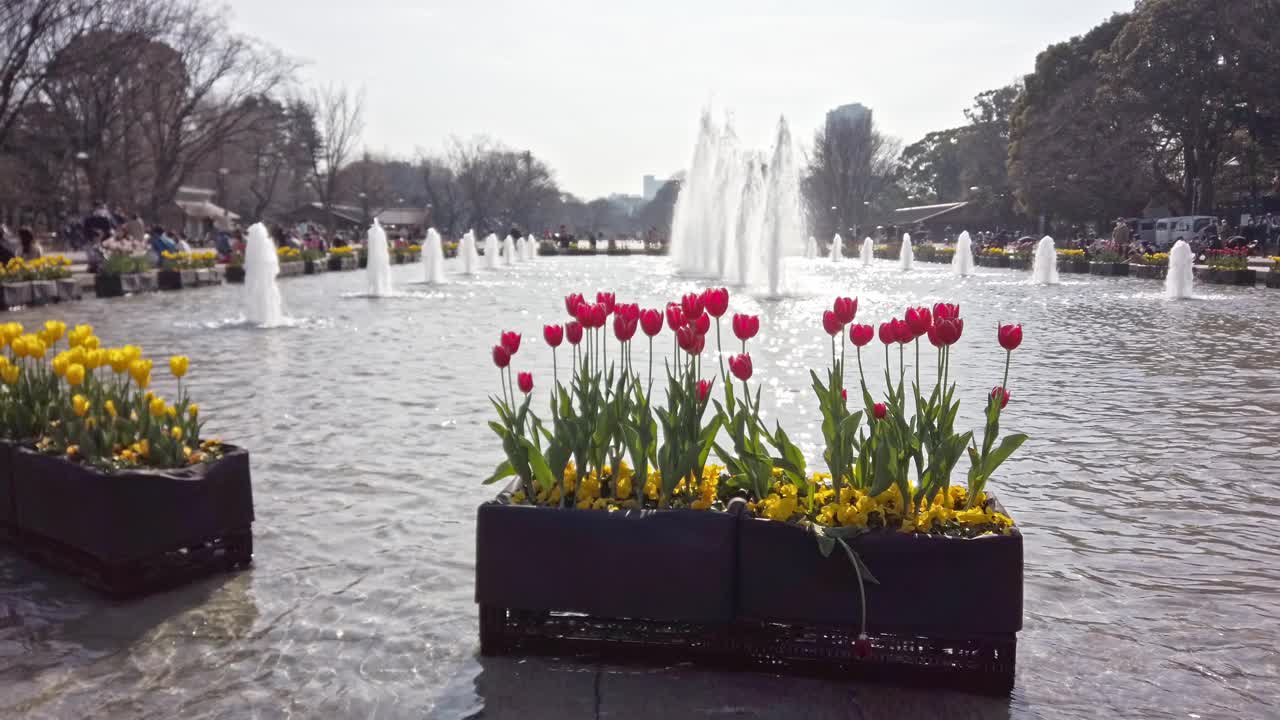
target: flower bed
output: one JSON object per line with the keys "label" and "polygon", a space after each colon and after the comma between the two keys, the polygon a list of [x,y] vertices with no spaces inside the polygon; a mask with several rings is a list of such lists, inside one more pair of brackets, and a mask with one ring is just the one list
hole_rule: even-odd
{"label": "flower bed", "polygon": [[1129,271],[1131,276],[1144,279],[1164,280],[1167,276],[1169,256],[1167,253],[1148,253],[1141,256],[1141,262],[1136,259],[1130,265]]}
{"label": "flower bed", "polygon": [[294,261],[280,262],[278,273],[278,277],[290,277],[305,275],[305,263],[299,259]]}
{"label": "flower bed", "polygon": [[997,247],[991,247],[982,250],[976,254],[974,260],[977,265],[986,267],[1009,268],[1009,258],[1004,249]]}
{"label": "flower bed", "polygon": [[1090,272],[1090,267],[1084,250],[1069,248],[1057,250],[1059,272],[1068,273],[1086,274]]}
{"label": "flower bed", "polygon": [[1257,282],[1257,272],[1251,269],[1224,269],[1212,267],[1208,268],[1194,268],[1197,279],[1210,284],[1232,285],[1253,287]]}
{"label": "flower bed", "polygon": [[95,293],[97,297],[115,297],[144,292],[152,292],[158,290],[158,282],[156,273],[144,272],[134,272],[118,274],[110,274],[101,272],[95,276]]}
{"label": "flower bed", "polygon": [[[885,352],[883,399],[877,403],[863,370],[862,350],[878,334],[872,326],[854,324],[858,301],[842,297],[821,320],[831,339],[830,369],[810,374],[821,414],[826,472],[813,472],[780,425],[765,426],[747,344],[759,330],[759,318],[736,314],[731,327],[743,351],[703,375],[701,358],[714,319],[717,348],[729,293],[722,289],[687,296],[664,311],[617,303],[611,293],[565,298],[573,322],[544,327],[555,374],[546,421],[530,411],[534,377],[509,368],[522,343],[519,334],[504,332],[492,355],[504,383],[493,428],[507,456],[487,482],[515,476],[514,485],[478,513],[476,602],[480,605],[482,652],[603,652],[811,672],[822,656],[846,676],[901,678],[904,665],[919,679],[1006,691],[1012,686],[1016,633],[1021,626],[1022,542],[1010,518],[985,488],[988,479],[1027,438],[1014,434],[998,440],[1012,353],[1023,340],[1020,326],[1000,326],[997,339],[1006,352],[1004,380],[985,397],[985,428],[981,434],[954,430],[959,404],[950,374],[950,349],[963,335],[958,306],[915,307],[878,328]],[[651,395],[654,342],[666,319],[674,354],[665,358],[665,405]],[[843,381],[850,342],[859,368],[852,407]],[[968,486],[951,486],[950,477],[964,455],[969,457]],[[568,338],[567,386],[559,380],[556,350]],[[934,349],[932,374],[920,371],[920,339]],[[637,328],[648,338],[647,366],[634,359]],[[581,568],[616,567],[606,584]],[[940,587],[956,600],[944,609],[935,601]],[[916,359],[909,386],[905,361],[908,349]],[[614,351],[605,327],[612,316]]]}
{"label": "flower bed", "polygon": [[336,248],[332,250],[328,259],[328,270],[333,271],[351,271],[357,269],[358,265],[358,260],[353,251],[353,249],[348,246]]}
{"label": "flower bed", "polygon": [[328,262],[326,253],[317,249],[305,249],[302,254],[304,269],[304,274],[310,275],[324,272],[328,270]]}
{"label": "flower bed", "polygon": [[1130,265],[1126,262],[1090,262],[1090,274],[1102,276],[1125,276],[1129,275]]}
{"label": "flower bed", "polygon": [[[68,333],[64,323],[49,320],[39,332],[27,333],[19,323],[0,324],[0,435],[5,463],[0,485],[0,517],[9,543],[37,560],[79,576],[85,582],[113,596],[130,596],[165,588],[212,572],[248,564],[252,553],[250,527],[253,515],[248,453],[215,440],[202,440],[198,407],[190,401],[181,384],[190,364],[185,356],[170,357],[169,369],[178,382],[176,400],[171,404],[150,390],[152,364],[137,347],[103,348],[89,325],[78,326]],[[65,337],[67,349],[57,349]]]}
{"label": "flower bed", "polygon": [[1269,288],[1280,288],[1280,256],[1274,256],[1270,258],[1272,264],[1265,274],[1265,285]]}
{"label": "flower bed", "polygon": [[51,255],[27,261],[15,256],[0,268],[0,310],[29,305],[43,305],[64,300],[79,299],[79,290],[71,276],[69,259],[60,255]]}
{"label": "flower bed", "polygon": [[954,258],[955,252],[955,248],[950,246],[937,246],[930,243],[926,243],[914,249],[914,259],[923,262],[943,264],[950,264]]}
{"label": "flower bed", "polygon": [[1023,270],[1029,270],[1032,265],[1032,255],[1028,252],[1019,252],[1007,255],[1008,259],[1008,267],[1012,269]]}

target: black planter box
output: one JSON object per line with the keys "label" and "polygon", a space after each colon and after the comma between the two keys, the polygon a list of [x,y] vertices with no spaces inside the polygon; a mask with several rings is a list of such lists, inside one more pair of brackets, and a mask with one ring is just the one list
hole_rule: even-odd
{"label": "black planter box", "polygon": [[12,476],[13,462],[12,456],[14,444],[8,440],[0,439],[0,538],[4,537],[15,525],[15,515]]}
{"label": "black planter box", "polygon": [[1271,288],[1280,288],[1280,272],[1273,270],[1266,273],[1265,282],[1266,287]]}
{"label": "black planter box", "polygon": [[32,301],[32,296],[31,283],[27,282],[19,283],[0,283],[0,308],[12,308],[29,305]]}
{"label": "black planter box", "polygon": [[1030,257],[1008,257],[1008,266],[1010,269],[1023,270],[1027,270],[1031,269],[1032,261]]}
{"label": "black planter box", "polygon": [[226,455],[216,462],[170,471],[136,470],[109,474],[20,447],[12,450],[12,488],[18,549],[46,563],[79,576],[88,584],[112,596],[131,596],[171,587],[213,572],[248,565],[252,556],[251,524],[254,519],[248,451],[228,446]]}
{"label": "black planter box", "polygon": [[1009,257],[1001,255],[984,255],[980,254],[975,257],[975,264],[979,266],[998,268],[1005,268],[1009,267]]}
{"label": "black planter box", "polygon": [[1130,267],[1129,263],[1114,263],[1090,262],[1090,274],[1102,276],[1128,276],[1130,271]]}
{"label": "black planter box", "polygon": [[154,291],[158,289],[157,278],[155,274],[149,273],[129,273],[108,275],[100,274],[95,276],[95,294],[99,297],[117,297],[127,294]]}
{"label": "black planter box", "polygon": [[331,271],[348,271],[355,270],[358,266],[358,259],[353,255],[331,255],[328,259],[328,269]]}
{"label": "black planter box", "polygon": [[361,255],[358,259],[358,267],[362,269],[367,268],[367,256]]}
{"label": "black planter box", "polygon": [[158,272],[157,277],[159,288],[166,291],[177,290],[197,287],[199,283],[196,270],[192,269],[184,269],[182,270],[162,270]]}
{"label": "black planter box", "polygon": [[75,278],[63,278],[55,281],[57,286],[58,298],[59,302],[73,301],[77,301],[81,299],[82,295],[79,283]]}
{"label": "black planter box", "polygon": [[327,271],[328,265],[325,260],[306,260],[304,263],[304,274],[311,275],[321,273]]}
{"label": "black planter box", "polygon": [[1207,283],[1214,284],[1245,286],[1251,287],[1256,285],[1257,279],[1257,273],[1253,270],[1226,270],[1211,268],[1206,268],[1199,273],[1200,279]]}
{"label": "black planter box", "polygon": [[1134,277],[1143,279],[1162,280],[1166,278],[1168,269],[1166,265],[1155,265],[1133,264],[1130,267],[1130,275]]}
{"label": "black planter box", "polygon": [[[733,514],[690,510],[609,512],[487,503],[478,510],[475,601],[483,607],[522,611],[569,611],[604,618],[633,618],[664,622],[729,623],[734,615],[737,519]],[[605,577],[590,569],[617,568]]]}
{"label": "black planter box", "polygon": [[227,283],[231,283],[240,284],[245,282],[245,271],[243,265],[229,265],[225,267],[224,278]]}
{"label": "black planter box", "polygon": [[58,288],[57,281],[53,280],[37,280],[29,283],[31,290],[31,305],[44,305],[53,303],[58,300]]}
{"label": "black planter box", "polygon": [[1058,266],[1059,272],[1063,273],[1090,274],[1090,262],[1084,259],[1074,260],[1069,260],[1059,259]]}

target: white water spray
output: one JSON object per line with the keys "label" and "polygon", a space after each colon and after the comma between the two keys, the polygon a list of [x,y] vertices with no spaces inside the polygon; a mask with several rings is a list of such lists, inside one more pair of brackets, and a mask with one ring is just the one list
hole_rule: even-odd
{"label": "white water spray", "polygon": [[914,256],[910,233],[904,233],[900,253],[900,268],[904,271],[911,271],[913,268]]}
{"label": "white water spray", "polygon": [[864,238],[860,252],[860,258],[864,267],[871,267],[874,260],[874,241],[870,236]]}
{"label": "white water spray", "polygon": [[463,275],[475,275],[479,265],[479,258],[477,253],[474,235],[473,231],[468,231],[461,239],[457,250],[458,256],[461,262]]}
{"label": "white water spray", "polygon": [[804,256],[807,259],[815,259],[818,255],[818,248],[816,239],[811,235],[807,240]]}
{"label": "white water spray", "polygon": [[1035,284],[1046,285],[1056,285],[1060,283],[1057,265],[1057,255],[1054,240],[1049,236],[1045,236],[1039,243],[1033,259],[1032,277],[1031,282]]}
{"label": "white water spray", "polygon": [[368,291],[370,296],[382,297],[394,294],[391,279],[390,255],[386,233],[376,218],[373,225],[369,228],[366,239]]}
{"label": "white water spray", "polygon": [[843,238],[837,233],[833,238],[830,253],[830,257],[833,262],[840,262],[843,258]]}
{"label": "white water spray", "polygon": [[507,235],[504,240],[502,253],[505,265],[512,266],[516,264],[515,250],[513,238],[509,235]]}
{"label": "white water spray", "polygon": [[974,274],[974,260],[972,252],[972,241],[968,231],[963,231],[958,238],[952,262],[952,271],[955,276],[966,277]]}
{"label": "white water spray", "polygon": [[484,254],[487,268],[493,270],[499,269],[500,265],[499,241],[496,235],[492,233],[485,237],[484,244]]}
{"label": "white water spray", "polygon": [[422,248],[422,260],[424,268],[424,280],[430,284],[445,284],[444,259],[442,241],[440,235],[434,228],[429,228],[426,238]]}
{"label": "white water spray", "polygon": [[279,271],[279,262],[276,249],[268,234],[266,227],[261,223],[256,223],[249,228],[245,256],[245,281],[244,285],[245,315],[248,322],[265,327],[280,325],[284,320],[282,302],[276,279]]}
{"label": "white water spray", "polygon": [[1182,299],[1191,298],[1194,283],[1193,270],[1194,259],[1192,251],[1186,241],[1178,240],[1170,251],[1165,284],[1166,297],[1170,299]]}

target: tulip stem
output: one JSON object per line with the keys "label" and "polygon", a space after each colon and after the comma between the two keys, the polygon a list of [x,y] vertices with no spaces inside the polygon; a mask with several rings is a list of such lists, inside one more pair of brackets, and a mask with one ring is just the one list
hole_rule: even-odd
{"label": "tulip stem", "polygon": [[[558,374],[557,355],[556,348],[553,347],[553,380],[556,386],[559,387],[558,378]],[[554,390],[553,395],[554,397]]]}
{"label": "tulip stem", "polygon": [[717,354],[722,376],[722,380],[728,387],[728,381],[724,361],[722,348],[721,335],[720,319],[717,315],[716,320],[717,342]]}
{"label": "tulip stem", "polygon": [[1007,392],[1007,381],[1011,358],[1011,351],[1006,351],[1006,361],[1002,383],[1001,387]]}

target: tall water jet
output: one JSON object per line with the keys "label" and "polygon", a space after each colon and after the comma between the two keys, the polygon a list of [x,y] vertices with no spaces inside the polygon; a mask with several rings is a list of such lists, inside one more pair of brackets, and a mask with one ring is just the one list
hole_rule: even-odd
{"label": "tall water jet", "polygon": [[523,259],[527,261],[532,261],[536,258],[537,252],[537,247],[536,242],[533,236],[527,233],[523,238]]}
{"label": "tall water jet", "polygon": [[910,233],[904,233],[900,253],[900,266],[902,271],[909,271],[913,269],[914,257]]}
{"label": "tall water jet", "polygon": [[492,233],[485,237],[484,244],[484,252],[487,268],[493,270],[499,269],[500,265],[499,241],[496,235]]}
{"label": "tall water jet", "polygon": [[1170,250],[1165,285],[1166,297],[1170,299],[1184,299],[1192,297],[1193,281],[1193,269],[1194,259],[1192,250],[1184,240],[1178,240]]}
{"label": "tall water jet", "polygon": [[818,255],[818,248],[816,238],[810,236],[807,241],[804,256],[807,259],[815,259]]}
{"label": "tall water jet", "polygon": [[510,235],[507,235],[504,240],[502,253],[506,266],[512,266],[516,263],[514,241]]}
{"label": "tall water jet", "polygon": [[843,258],[843,238],[837,233],[833,238],[830,253],[830,257],[833,262],[840,262]]}
{"label": "tall water jet", "polygon": [[963,231],[958,238],[952,262],[952,271],[955,276],[966,277],[973,274],[975,265],[972,252],[970,233]]}
{"label": "tall water jet", "polygon": [[368,292],[370,296],[379,297],[388,296],[393,293],[391,278],[390,255],[386,233],[376,218],[373,224],[369,229],[366,238]]}
{"label": "tall water jet", "polygon": [[461,239],[457,250],[462,266],[462,272],[467,275],[474,275],[478,269],[479,263],[479,258],[477,253],[475,240],[473,231],[468,231]]}
{"label": "tall water jet", "polygon": [[762,162],[756,153],[744,153],[743,181],[740,189],[741,195],[736,206],[738,216],[730,227],[730,238],[724,246],[733,259],[722,278],[727,284],[744,287],[752,282],[752,266],[759,262],[753,253],[753,248],[759,247],[765,210],[764,198],[766,190],[761,170]]}
{"label": "tall water jet", "polygon": [[1049,236],[1045,236],[1039,243],[1033,259],[1032,276],[1031,283],[1045,285],[1056,285],[1060,283],[1057,265],[1057,255],[1054,240]]}
{"label": "tall water jet", "polygon": [[426,239],[422,249],[422,260],[424,267],[424,280],[430,284],[445,284],[443,247],[440,235],[434,228],[430,228],[427,233]]}
{"label": "tall water jet", "polygon": [[874,241],[870,236],[864,238],[860,252],[860,257],[864,267],[871,267],[874,259]]}
{"label": "tall water jet", "polygon": [[281,296],[276,281],[279,269],[278,254],[265,226],[261,223],[256,223],[249,228],[245,256],[245,276],[244,281],[245,315],[248,322],[266,327],[280,325],[284,319]]}
{"label": "tall water jet", "polygon": [[767,283],[770,297],[781,297],[787,290],[786,267],[784,258],[789,255],[797,255],[801,252],[804,226],[800,196],[799,172],[794,157],[794,146],[786,117],[779,117],[772,158],[767,170],[767,200],[764,231],[762,239]]}

